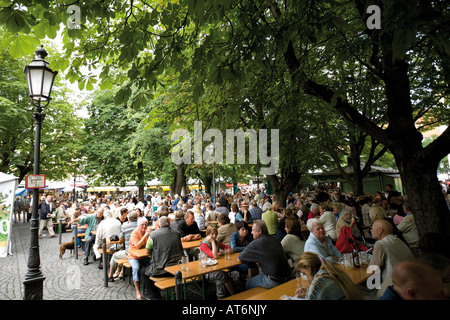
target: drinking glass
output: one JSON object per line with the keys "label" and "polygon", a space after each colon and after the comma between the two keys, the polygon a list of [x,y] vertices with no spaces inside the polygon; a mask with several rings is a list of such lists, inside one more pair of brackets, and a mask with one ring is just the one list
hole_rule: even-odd
{"label": "drinking glass", "polygon": [[181,258],[182,259],[178,261],[178,265],[181,266],[182,271],[189,271],[189,258],[188,256],[184,256]]}
{"label": "drinking glass", "polygon": [[369,263],[368,254],[367,252],[358,252],[359,257],[361,266],[364,267],[368,267]]}
{"label": "drinking glass", "polygon": [[344,262],[344,268],[347,269],[352,269],[353,267],[353,255],[350,253],[345,253],[343,254]]}
{"label": "drinking glass", "polygon": [[230,249],[226,249],[225,252],[225,259],[227,260],[231,260],[231,251]]}
{"label": "drinking glass", "polygon": [[206,267],[206,265],[207,255],[205,253],[201,252],[198,255],[199,267]]}

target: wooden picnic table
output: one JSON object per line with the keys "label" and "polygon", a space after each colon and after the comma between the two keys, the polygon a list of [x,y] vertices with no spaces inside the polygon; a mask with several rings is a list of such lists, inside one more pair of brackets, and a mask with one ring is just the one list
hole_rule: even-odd
{"label": "wooden picnic table", "polygon": [[181,265],[176,265],[164,268],[166,271],[174,275],[175,275],[177,271],[181,271],[183,279],[194,277],[196,277],[217,271],[222,271],[220,270],[231,268],[239,265],[242,263],[238,259],[239,253],[234,253],[230,255],[230,260],[226,260],[224,256],[220,256],[219,258],[215,259],[217,262],[217,264],[210,266],[209,265],[205,267],[200,267],[198,260],[192,261],[188,263],[189,271],[181,270]]}
{"label": "wooden picnic table", "polygon": [[[278,286],[271,289],[262,290],[252,295],[248,295],[242,294],[241,296],[243,300],[279,300],[283,295],[294,296],[297,288],[297,280],[293,279],[286,282]],[[335,266],[344,271],[351,279],[356,285],[360,284],[367,280],[370,277],[371,273],[367,273],[367,267],[356,268],[350,269],[345,269],[340,263],[336,263]],[[234,295],[236,296],[229,297],[229,299],[239,299],[239,295]]]}
{"label": "wooden picnic table", "polygon": [[189,249],[199,247],[202,241],[206,239],[205,238],[201,238],[201,239],[189,241],[186,241],[182,242],[182,246],[184,250]]}
{"label": "wooden picnic table", "polygon": [[338,263],[334,264],[339,268],[347,273],[347,274],[356,285],[360,284],[367,280],[372,274],[374,272],[369,272],[367,271],[368,267],[364,267],[348,269],[345,269],[342,264]]}
{"label": "wooden picnic table", "polygon": [[[128,248],[128,253],[130,253],[135,256],[139,258],[147,257],[151,257],[151,254],[147,254],[146,249],[144,248],[138,249],[130,248],[129,250]],[[182,242],[183,249],[195,248],[196,247],[200,246],[200,243],[205,239],[199,239],[201,240],[197,240],[186,242]]]}
{"label": "wooden picnic table", "polygon": [[151,254],[147,254],[147,252],[146,248],[137,249],[131,248],[129,248],[128,251],[128,253],[130,253],[138,258],[151,257]]}
{"label": "wooden picnic table", "polygon": [[192,261],[188,263],[189,270],[187,271],[181,269],[181,265],[175,265],[165,268],[165,272],[166,271],[176,276],[177,272],[181,272],[181,278],[183,282],[184,286],[183,285],[184,296],[186,299],[186,284],[188,279],[195,278],[201,280],[202,286],[202,291],[203,299],[207,298],[206,297],[206,290],[205,275],[218,271],[235,267],[241,264],[238,258],[239,253],[234,253],[230,255],[230,259],[226,261],[225,256],[221,256],[216,259],[217,263],[218,264],[201,267],[198,260]]}

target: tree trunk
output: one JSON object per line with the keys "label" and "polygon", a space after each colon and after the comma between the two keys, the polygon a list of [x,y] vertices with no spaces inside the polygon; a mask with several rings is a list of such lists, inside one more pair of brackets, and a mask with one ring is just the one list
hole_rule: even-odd
{"label": "tree trunk", "polygon": [[436,232],[449,233],[450,227],[450,213],[440,185],[436,175],[437,166],[427,161],[423,162],[414,158],[418,156],[412,158],[398,159],[402,157],[396,156],[397,167],[398,166],[407,198],[411,205],[419,235],[422,235],[428,232]]}
{"label": "tree trunk", "polygon": [[138,196],[139,200],[143,202],[144,200],[144,195],[145,179],[144,175],[143,162],[141,161],[137,163],[138,167],[138,179],[137,183],[138,189]]}
{"label": "tree trunk", "polygon": [[291,167],[289,168],[283,168],[280,170],[281,174],[280,178],[277,177],[277,175],[267,175],[267,179],[268,178],[272,186],[274,193],[274,201],[277,201],[281,207],[286,207],[286,202],[288,194],[295,189],[299,180],[301,176],[296,167]]}
{"label": "tree trunk", "polygon": [[351,179],[346,179],[351,183],[353,194],[356,195],[363,195],[364,193],[363,180],[366,175],[364,175],[361,169],[361,163],[360,152],[356,151],[357,147],[353,145],[350,145],[351,153],[351,155],[349,159],[349,166],[351,166],[353,170],[351,177]]}
{"label": "tree trunk", "polygon": [[209,195],[213,194],[213,189],[212,191],[213,182],[212,184],[213,178],[212,180],[212,175],[207,175],[202,181],[205,187],[205,192],[211,194]]}
{"label": "tree trunk", "polygon": [[410,94],[411,89],[409,83],[408,70],[409,66],[404,59],[394,60],[391,45],[392,39],[383,39],[383,63],[385,75],[386,93],[388,107],[387,111],[390,125],[387,129],[388,137],[386,144],[394,156],[398,168],[400,173],[408,201],[410,201],[418,230],[419,236],[427,232],[450,232],[450,213],[436,175],[440,159],[446,154],[445,150],[449,148],[449,129],[427,147],[423,149],[422,142],[422,134],[416,129],[414,120]]}
{"label": "tree trunk", "polygon": [[172,193],[175,194],[181,195],[181,192],[184,187],[185,192],[186,190],[186,178],[185,174],[187,166],[186,164],[179,164],[181,165],[177,165],[176,169],[173,170],[174,175],[174,179],[170,187]]}

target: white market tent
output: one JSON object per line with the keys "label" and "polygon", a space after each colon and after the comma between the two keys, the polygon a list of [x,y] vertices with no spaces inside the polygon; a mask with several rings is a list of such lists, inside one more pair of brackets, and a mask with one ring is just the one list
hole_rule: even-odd
{"label": "white market tent", "polygon": [[11,218],[13,214],[13,209],[15,196],[15,192],[17,188],[18,178],[13,175],[8,174],[0,172],[0,257],[5,257],[12,254],[11,251],[11,239],[10,235],[11,225]]}

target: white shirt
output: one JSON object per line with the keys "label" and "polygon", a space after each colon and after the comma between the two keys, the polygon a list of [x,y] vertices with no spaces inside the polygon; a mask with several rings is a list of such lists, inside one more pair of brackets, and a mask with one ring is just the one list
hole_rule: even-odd
{"label": "white shirt", "polygon": [[136,205],[136,208],[138,208],[142,211],[144,211],[144,209],[145,207],[143,202],[139,201]]}
{"label": "white shirt", "polygon": [[115,235],[119,236],[121,231],[121,227],[122,225],[119,220],[118,220],[114,218],[108,218],[103,220],[102,220],[98,226],[96,232],[96,236],[95,243],[93,247],[97,258],[100,258],[101,254],[99,250],[98,249],[102,247],[102,240],[105,239],[109,239],[113,236]]}
{"label": "white shirt", "polygon": [[135,206],[134,203],[130,202],[129,201],[126,205],[126,208],[129,210],[127,211],[131,211],[134,210]]}

